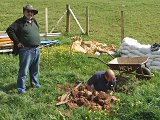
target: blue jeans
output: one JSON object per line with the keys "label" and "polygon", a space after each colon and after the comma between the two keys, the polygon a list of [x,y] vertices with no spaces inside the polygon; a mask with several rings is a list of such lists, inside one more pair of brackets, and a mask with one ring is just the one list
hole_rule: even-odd
{"label": "blue jeans", "polygon": [[40,52],[39,48],[32,48],[24,47],[19,50],[19,69],[17,83],[17,87],[18,93],[24,93],[26,88],[25,85],[26,78],[28,70],[29,70],[30,80],[30,85],[33,86],[37,87],[37,88],[41,87],[38,81],[38,74],[39,68],[40,56]]}

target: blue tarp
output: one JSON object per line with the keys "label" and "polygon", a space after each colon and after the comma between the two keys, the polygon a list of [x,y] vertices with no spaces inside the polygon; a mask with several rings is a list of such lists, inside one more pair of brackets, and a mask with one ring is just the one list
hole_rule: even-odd
{"label": "blue tarp", "polygon": [[41,40],[41,45],[43,46],[56,45],[60,45],[62,43],[58,40]]}

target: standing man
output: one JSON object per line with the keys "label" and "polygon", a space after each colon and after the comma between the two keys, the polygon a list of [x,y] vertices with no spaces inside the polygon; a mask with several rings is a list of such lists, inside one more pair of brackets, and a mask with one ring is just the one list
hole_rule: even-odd
{"label": "standing man", "polygon": [[116,80],[114,72],[110,69],[106,70],[108,71],[99,71],[94,74],[87,82],[87,86],[88,90],[104,91],[105,92],[108,90],[112,90],[113,87],[114,89],[116,82]]}
{"label": "standing man", "polygon": [[11,40],[14,42],[14,51],[16,47],[16,54],[18,50],[19,58],[19,69],[17,83],[17,89],[19,94],[24,93],[26,88],[25,85],[26,78],[28,70],[29,70],[30,80],[30,85],[34,87],[39,88],[41,87],[38,81],[38,75],[40,56],[40,51],[38,47],[40,44],[40,40],[39,29],[38,25],[36,21],[33,17],[34,15],[38,14],[38,11],[34,9],[32,5],[25,5],[27,6],[23,7],[23,17],[22,17],[18,19],[9,26],[6,31]]}

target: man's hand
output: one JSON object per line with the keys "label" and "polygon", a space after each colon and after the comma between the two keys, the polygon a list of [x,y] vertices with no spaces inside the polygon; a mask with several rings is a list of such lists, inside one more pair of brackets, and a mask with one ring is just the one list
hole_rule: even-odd
{"label": "man's hand", "polygon": [[87,85],[87,90],[92,91],[94,91],[94,86],[93,85],[89,86],[91,85]]}
{"label": "man's hand", "polygon": [[19,43],[17,44],[18,48],[23,48],[24,47],[22,43]]}

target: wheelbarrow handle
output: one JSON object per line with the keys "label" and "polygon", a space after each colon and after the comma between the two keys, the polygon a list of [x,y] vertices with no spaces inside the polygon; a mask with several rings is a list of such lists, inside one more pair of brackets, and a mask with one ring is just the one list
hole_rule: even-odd
{"label": "wheelbarrow handle", "polygon": [[108,52],[104,52],[102,53],[106,53],[114,59],[115,57],[109,53]]}
{"label": "wheelbarrow handle", "polygon": [[97,59],[106,65],[109,66],[108,63],[104,62],[104,61],[97,57],[90,57],[92,56],[88,57],[88,58],[92,58]]}

